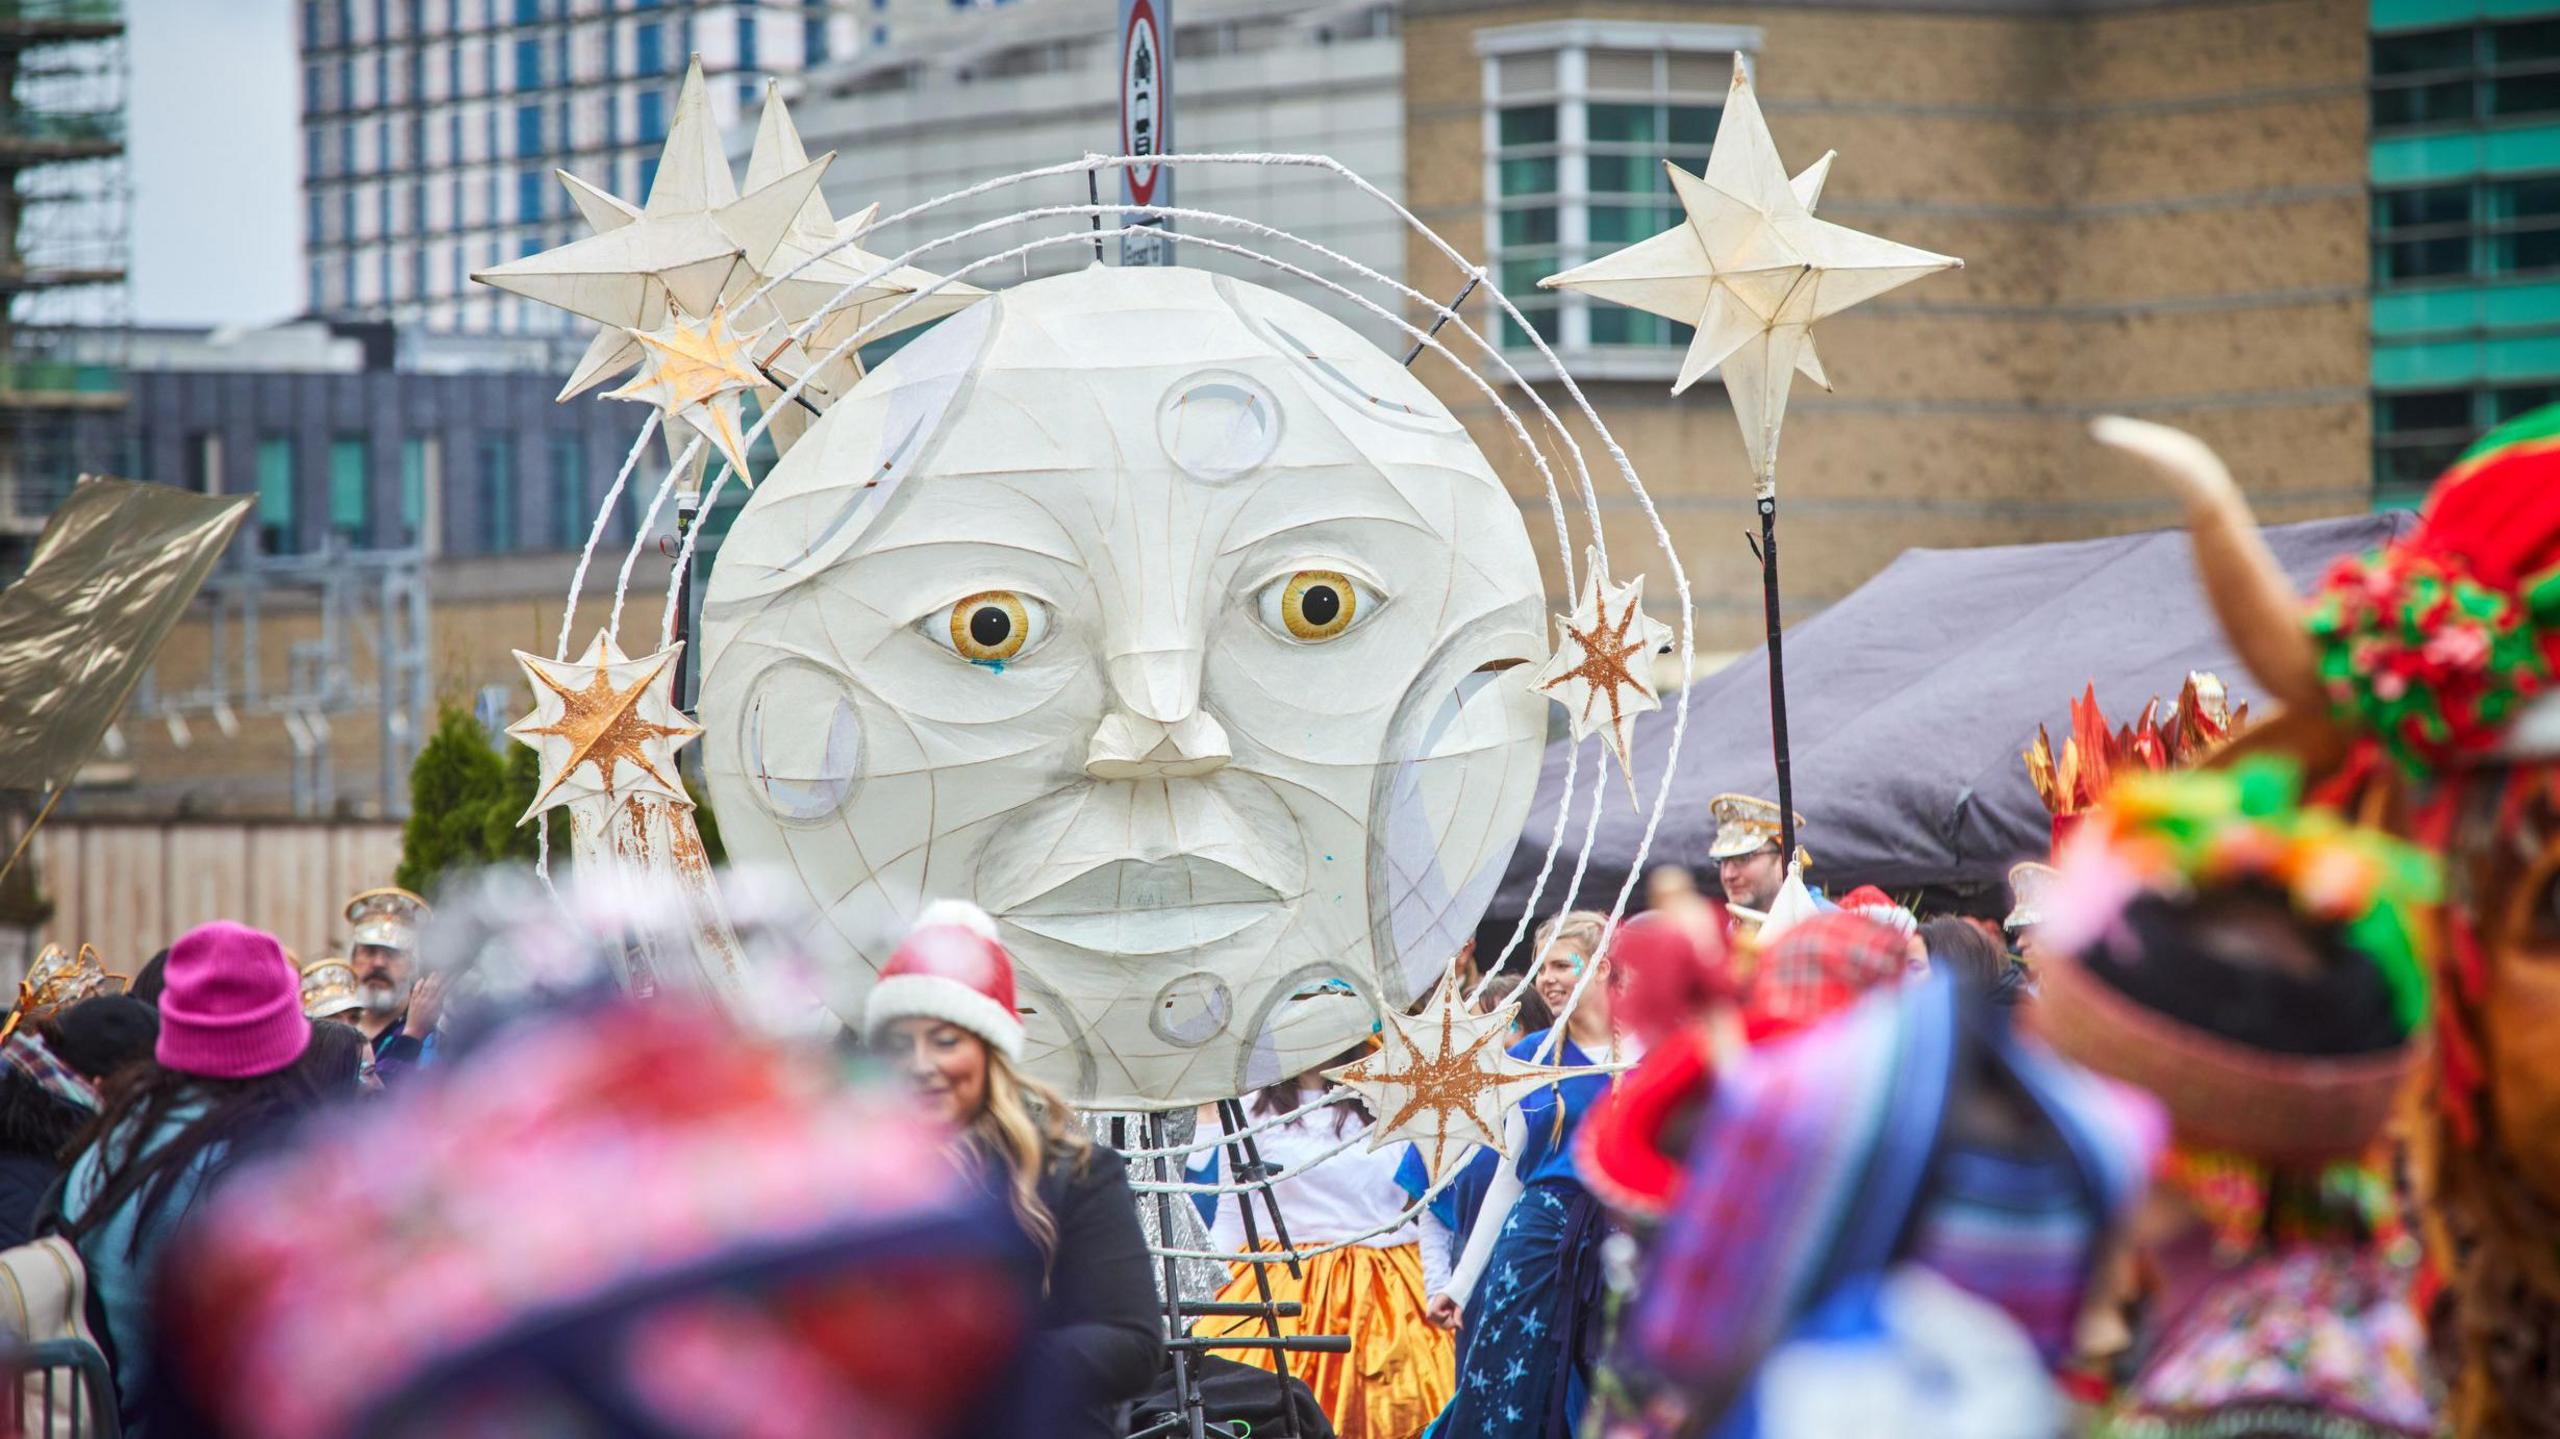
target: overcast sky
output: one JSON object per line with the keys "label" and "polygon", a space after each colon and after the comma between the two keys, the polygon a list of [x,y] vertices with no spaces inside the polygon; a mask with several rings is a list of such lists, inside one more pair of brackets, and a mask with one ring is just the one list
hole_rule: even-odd
{"label": "overcast sky", "polygon": [[132,299],[134,319],[141,324],[263,323],[293,315],[303,309],[305,286],[301,249],[298,71],[291,0],[127,0],[130,71],[130,158],[133,195]]}

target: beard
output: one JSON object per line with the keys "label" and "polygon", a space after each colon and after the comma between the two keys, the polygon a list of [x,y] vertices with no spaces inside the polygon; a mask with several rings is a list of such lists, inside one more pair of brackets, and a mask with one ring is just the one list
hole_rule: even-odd
{"label": "beard", "polygon": [[406,1000],[405,988],[385,978],[359,981],[357,992],[366,1013],[375,1018],[389,1018],[399,1013]]}

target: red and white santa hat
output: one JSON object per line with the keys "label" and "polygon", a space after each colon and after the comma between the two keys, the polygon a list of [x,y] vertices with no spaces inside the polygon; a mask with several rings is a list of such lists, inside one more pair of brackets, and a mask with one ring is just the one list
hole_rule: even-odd
{"label": "red and white santa hat", "polygon": [[964,901],[944,900],[929,904],[881,970],[864,1008],[864,1034],[874,1042],[891,1023],[908,1018],[933,1018],[967,1030],[1018,1064],[1027,1034],[1018,1014],[1012,961],[998,939],[995,922],[983,910]]}

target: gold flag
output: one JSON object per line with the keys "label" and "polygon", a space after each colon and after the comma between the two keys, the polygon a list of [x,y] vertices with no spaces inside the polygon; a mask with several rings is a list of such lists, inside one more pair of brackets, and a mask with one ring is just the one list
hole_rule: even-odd
{"label": "gold flag", "polygon": [[0,789],[44,790],[69,781],[112,723],[253,503],[253,497],[208,497],[162,485],[85,476],[46,523],[26,572],[0,595]]}

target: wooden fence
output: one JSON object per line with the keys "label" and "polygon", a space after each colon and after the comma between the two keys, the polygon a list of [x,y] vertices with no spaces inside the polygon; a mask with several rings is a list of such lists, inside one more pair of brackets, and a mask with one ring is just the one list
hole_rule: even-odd
{"label": "wooden fence", "polygon": [[342,950],[346,928],[341,910],[348,895],[390,882],[400,854],[400,827],[396,823],[361,821],[130,821],[95,819],[51,822],[38,832],[34,847],[44,890],[55,906],[41,939],[70,945],[93,943],[109,969],[130,974],[184,930],[212,919],[233,919],[273,932],[305,961]]}

